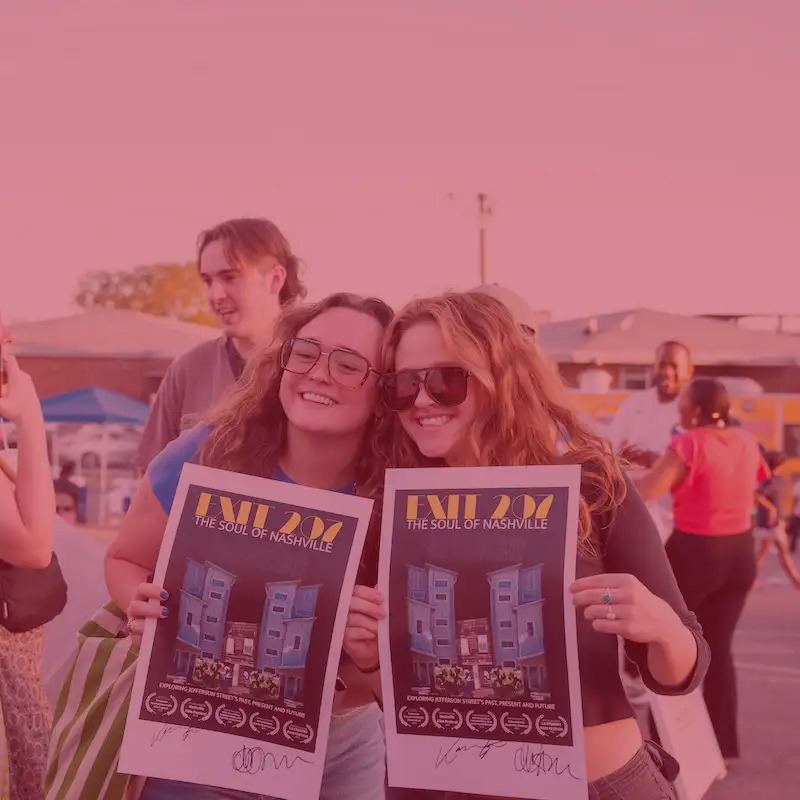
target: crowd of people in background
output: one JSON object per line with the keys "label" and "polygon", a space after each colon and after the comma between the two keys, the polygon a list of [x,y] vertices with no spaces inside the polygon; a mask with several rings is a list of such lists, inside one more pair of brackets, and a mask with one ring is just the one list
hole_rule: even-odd
{"label": "crowd of people in background", "polygon": [[[685,694],[701,686],[723,757],[740,758],[732,639],[760,565],[773,546],[790,581],[800,589],[800,578],[792,559],[800,534],[800,489],[790,514],[782,518],[779,453],[768,452],[734,419],[725,387],[715,379],[695,376],[690,350],[681,342],[664,342],[655,354],[652,388],[630,395],[606,429],[588,427],[573,410],[561,379],[537,346],[533,314],[524,300],[496,285],[412,301],[396,313],[381,301],[342,293],[308,306],[299,260],[276,225],[265,219],[234,219],[200,234],[196,267],[221,335],[174,360],[161,383],[135,459],[144,476],[105,561],[108,596],[126,613],[128,636],[140,638],[145,618],[165,615],[164,591],[150,582],[182,466],[191,462],[379,499],[386,467],[549,464],[569,457],[583,467],[580,543],[585,546],[572,589],[579,614],[578,638],[591,798],[612,798],[625,781],[629,798],[672,797],[676,765],[660,746],[649,708],[648,693]],[[57,515],[72,525],[83,523],[82,496],[69,463],[53,481],[41,411],[33,385],[10,354],[11,335],[0,329],[6,378],[0,396],[0,415],[16,424],[17,469],[0,472],[0,586],[26,603],[50,603],[30,616],[39,624],[17,631],[0,619],[0,798],[42,798],[51,713],[40,683],[43,627],[58,615],[58,563],[53,554],[53,519]],[[348,690],[336,694],[322,798],[411,798],[421,793],[386,788],[376,627],[385,610],[377,585],[375,532],[367,544],[350,614],[339,671]],[[153,779],[139,787],[142,800],[253,797],[242,793]],[[40,600],[19,590],[18,572],[34,570],[50,575]],[[614,624],[595,624],[607,610],[597,594],[610,586],[620,599]],[[303,397],[318,392],[332,401],[323,417]],[[598,564],[588,557],[593,542],[605,555]],[[608,574],[625,577],[618,585],[609,583]]]}

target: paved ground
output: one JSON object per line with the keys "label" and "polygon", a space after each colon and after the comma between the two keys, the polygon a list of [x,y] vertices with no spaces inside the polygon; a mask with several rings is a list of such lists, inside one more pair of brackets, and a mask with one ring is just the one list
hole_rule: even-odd
{"label": "paved ground", "polygon": [[706,800],[781,800],[800,796],[800,592],[788,584],[774,557],[769,556],[763,575],[766,585],[752,592],[734,645],[738,669],[742,761],[731,767],[728,777],[707,793]]}

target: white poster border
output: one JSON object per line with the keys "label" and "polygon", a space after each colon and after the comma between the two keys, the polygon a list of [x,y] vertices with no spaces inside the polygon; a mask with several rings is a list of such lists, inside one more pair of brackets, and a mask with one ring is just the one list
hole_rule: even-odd
{"label": "white poster border", "polygon": [[[322,695],[315,751],[308,752],[277,744],[264,747],[262,742],[250,738],[139,719],[158,620],[146,622],[119,761],[118,772],[239,790],[291,800],[302,800],[319,794],[323,771],[340,656],[349,607],[374,502],[370,499],[187,463],[181,474],[153,577],[154,584],[160,585],[164,580],[190,486],[195,485],[257,498],[273,499],[285,504],[354,517],[358,521],[342,587],[342,594],[335,618]],[[253,768],[245,771],[234,771],[232,758],[242,747],[249,756]]]}
{"label": "white poster border", "polygon": [[[573,745],[536,745],[536,753],[524,752],[524,747],[469,747],[459,750],[458,738],[425,736],[398,732],[393,686],[389,618],[384,618],[379,625],[379,647],[386,736],[388,781],[390,786],[413,789],[447,791],[535,800],[586,800],[588,794],[575,610],[569,588],[576,575],[579,503],[581,470],[579,466],[558,466],[437,468],[388,470],[386,474],[379,566],[379,587],[388,606],[390,589],[390,569],[396,492],[412,490],[437,492],[450,489],[532,488],[543,489],[560,487],[568,490],[563,587],[566,651]],[[539,748],[559,767],[545,771],[536,757]],[[560,772],[568,766],[574,780]],[[447,764],[447,753],[459,755]]]}

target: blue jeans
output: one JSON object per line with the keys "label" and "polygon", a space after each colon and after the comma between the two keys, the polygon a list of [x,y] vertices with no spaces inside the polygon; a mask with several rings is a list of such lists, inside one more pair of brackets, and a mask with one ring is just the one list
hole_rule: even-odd
{"label": "blue jeans", "polygon": [[589,784],[589,800],[614,800],[625,797],[629,800],[673,800],[677,797],[674,786],[663,773],[657,760],[666,757],[677,767],[677,763],[659,747],[648,743],[641,748],[628,763],[613,773]]}
{"label": "blue jeans", "polygon": [[[374,704],[355,709],[349,709],[333,716],[331,723],[321,789],[320,800],[385,800],[386,767],[385,762],[385,746],[382,711]],[[154,778],[149,778],[146,783],[140,800],[276,800],[267,796],[240,791]]]}

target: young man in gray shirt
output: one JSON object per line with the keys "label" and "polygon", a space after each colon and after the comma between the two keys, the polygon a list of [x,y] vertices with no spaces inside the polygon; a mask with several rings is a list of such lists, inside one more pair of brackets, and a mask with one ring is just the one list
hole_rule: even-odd
{"label": "young man in gray shirt", "polygon": [[135,457],[134,465],[144,471],[152,460],[170,442],[176,438],[193,417],[209,410],[240,376],[246,360],[255,349],[272,341],[274,325],[281,309],[305,298],[306,289],[299,276],[299,261],[292,253],[289,243],[275,224],[265,219],[244,218],[229,220],[201,233],[198,239],[197,252],[198,271],[204,285],[206,299],[223,332],[219,338],[199,345],[178,358],[169,367],[160,385]]}

